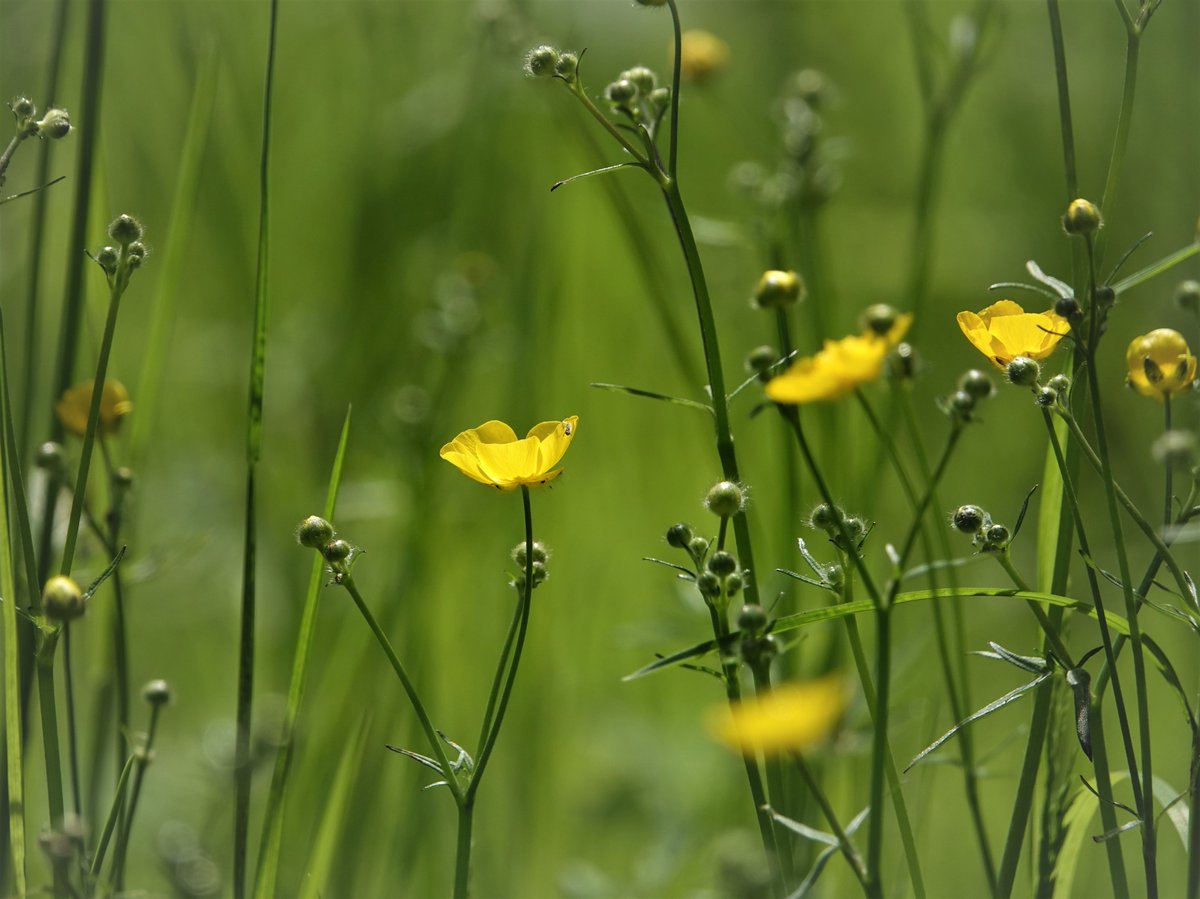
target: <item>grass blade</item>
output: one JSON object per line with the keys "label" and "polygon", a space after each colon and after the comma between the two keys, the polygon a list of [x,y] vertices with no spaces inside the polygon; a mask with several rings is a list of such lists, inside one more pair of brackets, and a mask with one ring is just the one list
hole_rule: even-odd
{"label": "grass blade", "polygon": [[332,784],[314,844],[309,857],[309,867],[299,891],[298,899],[319,899],[328,894],[326,886],[340,835],[358,764],[361,760],[369,727],[369,716],[363,715],[357,733],[343,754]]}
{"label": "grass blade", "polygon": [[246,887],[251,777],[250,761],[255,639],[257,523],[256,504],[256,469],[261,454],[267,313],[269,207],[269,173],[271,118],[278,12],[278,0],[271,0],[265,78],[260,157],[260,193],[253,344],[251,348],[247,432],[247,470],[242,593],[236,718],[237,736],[235,755],[235,810],[233,860],[233,894],[236,899],[246,896]]}
{"label": "grass blade", "polygon": [[[10,491],[8,474],[14,462],[8,439],[0,444],[0,557],[0,593],[3,597],[2,605],[4,640],[4,697],[9,821],[8,825],[15,886],[19,897],[27,894],[25,846],[26,831],[25,826],[23,780],[23,745],[19,653],[18,644],[14,564],[8,527]],[[12,414],[8,401],[7,370],[0,365],[0,377],[5,385],[0,401],[7,434],[11,427]],[[0,346],[2,346],[3,324],[0,319]]]}
{"label": "grass blade", "polygon": [[[298,635],[280,747],[277,755],[265,812],[254,893],[260,899],[269,899],[277,894],[276,886],[281,849],[285,807],[294,742],[295,728],[306,679],[308,659],[314,634],[323,576],[323,560],[319,554],[315,554]],[[351,419],[351,411],[348,408],[331,473],[323,515],[328,520],[334,520]]]}

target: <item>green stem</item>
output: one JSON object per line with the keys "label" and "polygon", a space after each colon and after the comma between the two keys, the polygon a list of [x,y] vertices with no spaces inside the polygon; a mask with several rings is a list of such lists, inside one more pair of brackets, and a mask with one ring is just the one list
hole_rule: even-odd
{"label": "green stem", "polygon": [[21,142],[30,135],[26,132],[19,132],[13,136],[3,152],[0,155],[0,186],[4,185],[6,172],[17,149]]}
{"label": "green stem", "polygon": [[74,681],[72,669],[71,629],[69,622],[64,622],[62,628],[64,647],[64,681],[67,710],[67,731],[69,764],[73,805],[73,810],[82,822],[83,816],[78,755],[78,740],[76,722]]}
{"label": "green stem", "polygon": [[362,597],[351,575],[346,573],[340,575],[340,585],[346,589],[388,660],[411,704],[436,760],[441,767],[450,790],[457,802],[462,802],[462,791],[456,781],[441,740],[405,668],[395,652],[389,640]]}
{"label": "green stem", "polygon": [[[1027,604],[1036,617],[1046,639],[1060,663],[1068,669],[1074,669],[1076,666],[1070,653],[1040,604],[1030,600]],[[1014,565],[1006,549],[992,554],[1008,575],[1019,591],[1029,592],[1030,588]]]}
{"label": "green stem", "polygon": [[469,894],[469,874],[473,827],[474,803],[473,798],[460,803],[457,808],[458,812],[456,846],[456,861],[454,891],[453,896],[457,899],[465,899]]}
{"label": "green stem", "polygon": [[[1126,51],[1122,98],[1101,205],[1101,220],[1109,221],[1116,199],[1121,174],[1128,145],[1136,86],[1141,30],[1132,25],[1121,3],[1117,1],[1127,25]],[[1100,232],[1096,239],[1097,255],[1101,257],[1105,234]]]}
{"label": "green stem", "polygon": [[119,894],[124,889],[125,867],[127,852],[137,806],[146,771],[153,757],[153,748],[159,716],[162,708],[161,703],[153,703],[145,744],[140,751],[134,753],[135,768],[127,813],[125,813],[123,826],[119,834],[114,856],[112,883]]}
{"label": "green stem", "polygon": [[102,830],[95,854],[91,861],[89,874],[92,879],[98,878],[104,861],[111,838],[117,826],[118,819],[122,816],[125,805],[124,797],[126,786],[135,762],[135,755],[130,755],[124,763],[116,784],[114,795],[114,799]]}
{"label": "green stem", "polygon": [[867,884],[867,875],[863,860],[855,848],[816,777],[807,764],[801,752],[793,750],[792,757],[803,780],[822,811],[830,828],[839,841],[839,848],[865,891]]}
{"label": "green stem", "polygon": [[[1092,334],[1086,345],[1087,360],[1086,366],[1101,474],[1117,557],[1133,652],[1136,697],[1138,709],[1142,786],[1141,790],[1142,804],[1137,808],[1142,819],[1141,831],[1147,895],[1152,899],[1158,895],[1156,859],[1155,818],[1153,807],[1153,786],[1150,714],[1144,655],[1127,551],[1124,543],[1121,520],[1105,429],[1096,368],[1096,339],[1099,335],[1098,304],[1094,288],[1096,259],[1089,239],[1088,250],[1091,287],[1089,308]],[[1131,37],[1132,63],[1136,63],[1136,41]],[[1127,91],[1132,101],[1132,88],[1127,70]],[[1115,175],[1110,168],[1110,180]]]}
{"label": "green stem", "polygon": [[[778,853],[780,874],[786,892],[792,890],[796,882],[795,865],[788,832],[780,823],[772,819],[776,849]],[[778,756],[770,756],[764,759],[764,766],[769,794],[773,803],[772,808],[781,813],[786,813],[786,809],[780,806],[787,795],[785,788],[781,761]],[[769,657],[756,664],[750,664],[756,695],[761,698],[769,694],[771,689],[770,674],[770,661]]]}
{"label": "green stem", "polygon": [[883,816],[882,811],[885,758],[889,753],[887,738],[890,706],[890,657],[891,645],[890,608],[886,605],[879,605],[876,610],[877,631],[876,636],[876,669],[877,685],[870,785],[870,804],[871,812],[868,821],[867,864],[868,880],[866,890],[867,894],[878,899],[883,895],[882,880]]}
{"label": "green stem", "polygon": [[[43,747],[46,771],[50,826],[51,830],[60,830],[64,825],[64,814],[65,810],[62,769],[55,690],[54,662],[58,631],[44,632],[44,641],[37,659],[38,691],[43,739]],[[67,896],[67,885],[61,865],[54,865],[54,890],[56,897]]]}

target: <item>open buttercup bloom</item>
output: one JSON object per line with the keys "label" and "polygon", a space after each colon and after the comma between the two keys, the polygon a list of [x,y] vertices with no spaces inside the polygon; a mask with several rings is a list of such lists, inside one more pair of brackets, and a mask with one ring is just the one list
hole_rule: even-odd
{"label": "open buttercup bloom", "polygon": [[748,698],[731,707],[727,704],[715,707],[709,712],[708,728],[714,739],[745,755],[760,753],[771,755],[792,751],[804,751],[825,741],[835,730],[848,704],[849,694],[844,679],[836,674],[813,680],[784,684],[759,698]]}
{"label": "open buttercup bloom", "polygon": [[520,486],[539,486],[554,480],[563,470],[555,468],[567,450],[577,430],[578,416],[571,416],[563,420],[542,422],[531,429],[525,438],[519,439],[511,427],[504,422],[493,420],[463,432],[441,448],[439,455],[475,481],[502,490],[510,491]]}
{"label": "open buttercup bloom", "polygon": [[1162,328],[1154,330],[1133,340],[1127,349],[1128,383],[1142,395],[1153,397],[1161,401],[1166,397],[1184,390],[1195,381],[1197,369],[1197,359],[1191,352],[1183,336],[1175,330]]}
{"label": "open buttercup bloom", "polygon": [[1060,341],[1069,331],[1069,322],[1051,310],[1041,313],[1028,313],[1018,304],[1010,300],[1001,300],[978,313],[966,311],[958,313],[957,321],[962,332],[973,345],[999,368],[1004,370],[1014,358],[1021,356],[1040,361],[1051,355]]}
{"label": "open buttercup bloom", "polygon": [[[90,380],[76,385],[66,390],[56,404],[55,409],[57,417],[65,430],[79,437],[85,437],[92,399],[94,381]],[[126,388],[121,382],[114,379],[106,379],[102,393],[96,434],[103,436],[113,433],[118,429],[122,421],[132,410],[133,406]]]}
{"label": "open buttercup bloom", "polygon": [[786,371],[768,382],[765,389],[767,397],[777,403],[800,404],[837,399],[880,377],[886,355],[904,336],[912,322],[911,312],[897,316],[894,325],[886,334],[878,334],[870,330],[835,341],[827,341],[816,355],[799,359]]}

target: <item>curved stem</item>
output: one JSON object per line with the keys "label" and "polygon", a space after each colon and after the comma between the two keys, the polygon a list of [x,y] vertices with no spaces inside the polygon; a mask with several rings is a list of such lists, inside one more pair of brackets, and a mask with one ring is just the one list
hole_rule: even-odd
{"label": "curved stem", "polygon": [[839,841],[839,848],[856,877],[865,889],[867,885],[867,877],[864,863],[837,816],[827,796],[824,792],[817,778],[807,764],[801,752],[793,750],[792,757],[803,780],[822,811],[830,828]]}
{"label": "curved stem", "polygon": [[135,772],[123,828],[119,834],[114,859],[112,883],[118,893],[123,889],[126,857],[135,814],[146,770],[152,759],[153,746],[161,705],[155,704],[152,708],[146,741],[141,751],[135,754]]}

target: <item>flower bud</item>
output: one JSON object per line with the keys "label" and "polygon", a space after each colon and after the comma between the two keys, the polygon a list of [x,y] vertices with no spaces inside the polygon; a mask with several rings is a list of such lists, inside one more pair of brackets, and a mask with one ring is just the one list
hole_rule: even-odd
{"label": "flower bud", "polygon": [[38,449],[35,463],[40,469],[51,471],[57,471],[62,469],[65,457],[64,450],[61,444],[53,441],[46,441]]}
{"label": "flower bud", "polygon": [[779,357],[773,347],[765,345],[754,348],[747,356],[744,364],[747,371],[757,375],[761,379],[766,380],[771,377],[771,369],[778,361]]}
{"label": "flower bud", "polygon": [[168,704],[172,698],[172,690],[167,680],[155,679],[144,685],[142,689],[142,697],[151,705],[157,707]]}
{"label": "flower bud", "polygon": [[971,413],[974,409],[976,402],[975,398],[971,394],[964,390],[957,390],[949,397],[949,406],[956,416],[965,419],[969,419]]}
{"label": "flower bud", "polygon": [[[540,541],[534,541],[532,544],[532,557],[535,564],[540,563],[544,565],[548,561],[549,552],[546,546]],[[525,568],[527,559],[526,548],[526,543],[523,541],[514,546],[511,552],[511,557],[514,563],[521,568]]]}
{"label": "flower bud", "polygon": [[736,572],[727,576],[724,583],[726,595],[732,597],[738,594],[742,589],[744,584],[742,575]]}
{"label": "flower bud", "polygon": [[131,244],[142,239],[144,229],[136,219],[126,214],[120,214],[108,227],[109,237],[122,247],[127,247]]}
{"label": "flower bud", "polygon": [[65,138],[72,130],[68,114],[65,110],[58,108],[51,108],[37,124],[39,135],[55,140]]}
{"label": "flower bud", "polygon": [[526,55],[524,62],[524,67],[526,74],[532,77],[539,77],[552,75],[558,62],[560,54],[556,48],[547,45],[543,45],[531,49]]}
{"label": "flower bud", "polygon": [[120,466],[113,471],[112,478],[113,487],[120,490],[129,490],[133,485],[135,477],[132,469],[126,466]]}
{"label": "flower bud", "polygon": [[746,499],[745,492],[741,486],[729,481],[721,481],[712,487],[704,499],[704,505],[711,512],[721,518],[729,518],[744,510]]}
{"label": "flower bud", "polygon": [[1055,303],[1054,310],[1056,314],[1072,323],[1080,321],[1082,317],[1082,310],[1076,298],[1072,297],[1060,297]]}
{"label": "flower bud", "polygon": [[99,250],[95,257],[96,261],[105,272],[106,274],[111,275],[116,272],[119,262],[119,252],[115,247],[105,246]]}
{"label": "flower bud", "polygon": [[1100,211],[1093,203],[1084,199],[1076,199],[1070,203],[1066,212],[1062,218],[1062,226],[1068,235],[1090,235],[1096,232],[1102,225]]}
{"label": "flower bud", "polygon": [[991,396],[995,388],[992,381],[988,375],[978,369],[971,369],[962,375],[958,383],[959,390],[968,394],[975,400],[985,399]]}
{"label": "flower bud", "polygon": [[335,536],[335,531],[333,525],[323,518],[316,516],[309,516],[301,522],[297,529],[296,538],[300,545],[310,548],[319,549],[326,547]]}
{"label": "flower bud", "polygon": [[1179,284],[1175,293],[1175,301],[1179,308],[1200,315],[1200,281],[1192,280],[1186,280]]}
{"label": "flower bud", "polygon": [[756,287],[752,302],[755,307],[761,309],[773,309],[782,308],[795,303],[804,298],[805,292],[804,283],[798,274],[792,271],[768,270],[761,277]]}
{"label": "flower bud", "polygon": [[554,74],[568,83],[574,83],[577,79],[577,75],[579,60],[578,55],[573,52],[562,52],[554,65]]}
{"label": "flower bud", "polygon": [[1066,394],[1069,390],[1071,385],[1071,379],[1066,375],[1061,373],[1052,377],[1048,382],[1047,386],[1053,389],[1057,394],[1062,395]]}
{"label": "flower bud", "polygon": [[691,538],[688,544],[688,553],[698,562],[704,558],[707,553],[710,542],[703,537],[696,536]]}
{"label": "flower bud", "polygon": [[340,539],[334,539],[321,547],[321,552],[326,561],[333,565],[344,562],[350,557],[353,551],[353,547],[347,541]]}
{"label": "flower bud", "polygon": [[707,599],[711,600],[720,596],[721,592],[721,581],[716,575],[709,571],[705,571],[698,576],[696,581],[699,592]]}
{"label": "flower bud", "polygon": [[726,577],[734,573],[737,569],[737,560],[731,553],[721,550],[712,554],[707,563],[708,570],[719,577]]}
{"label": "flower bud", "polygon": [[1052,387],[1045,386],[1035,391],[1035,401],[1038,406],[1042,408],[1051,408],[1056,404],[1058,396],[1056,391]]}
{"label": "flower bud", "polygon": [[899,313],[895,308],[887,304],[879,303],[867,307],[860,317],[859,324],[864,332],[868,331],[879,336],[887,336],[896,323]]}
{"label": "flower bud", "polygon": [[648,98],[649,101],[656,111],[662,111],[670,104],[671,96],[671,92],[670,88],[665,86],[656,88],[649,93]]}
{"label": "flower bud", "polygon": [[628,104],[638,96],[638,88],[633,82],[626,79],[620,79],[609,84],[605,90],[605,97],[611,102],[618,105]]}
{"label": "flower bud", "polygon": [[9,105],[14,116],[19,119],[24,119],[32,117],[36,114],[36,106],[29,97],[21,96],[14,99]]}
{"label": "flower bud", "polygon": [[985,544],[983,548],[986,550],[998,550],[1006,547],[1010,538],[1010,533],[1008,528],[1002,524],[993,524],[985,531]]}
{"label": "flower bud", "polygon": [[759,604],[747,604],[742,607],[737,620],[738,629],[753,634],[759,634],[765,629],[769,619],[765,609]]}
{"label": "flower bud", "polygon": [[1040,367],[1036,361],[1028,357],[1022,356],[1016,356],[1008,365],[1006,369],[1006,376],[1011,383],[1021,386],[1031,386],[1037,383],[1040,376]]}
{"label": "flower bud", "polygon": [[692,539],[692,531],[689,525],[685,523],[678,523],[671,526],[666,533],[666,541],[671,546],[680,549],[688,549],[689,543]]}
{"label": "flower bud", "polygon": [[48,619],[64,622],[76,619],[83,615],[86,602],[82,590],[71,577],[59,575],[50,578],[46,583],[42,595],[42,609]]}
{"label": "flower bud", "polygon": [[920,364],[920,359],[915,348],[912,344],[905,342],[900,342],[887,357],[890,376],[898,380],[910,380],[914,378],[919,370]]}
{"label": "flower bud", "polygon": [[952,515],[952,524],[955,529],[965,534],[972,535],[977,534],[984,526],[988,518],[987,513],[976,505],[967,504],[959,507]]}
{"label": "flower bud", "polygon": [[619,79],[631,82],[635,85],[641,95],[645,96],[657,88],[657,76],[650,68],[639,66],[621,73]]}
{"label": "flower bud", "polygon": [[842,514],[840,509],[827,503],[822,502],[815,507],[809,516],[809,523],[813,528],[822,530],[831,531],[836,530],[838,520]]}

